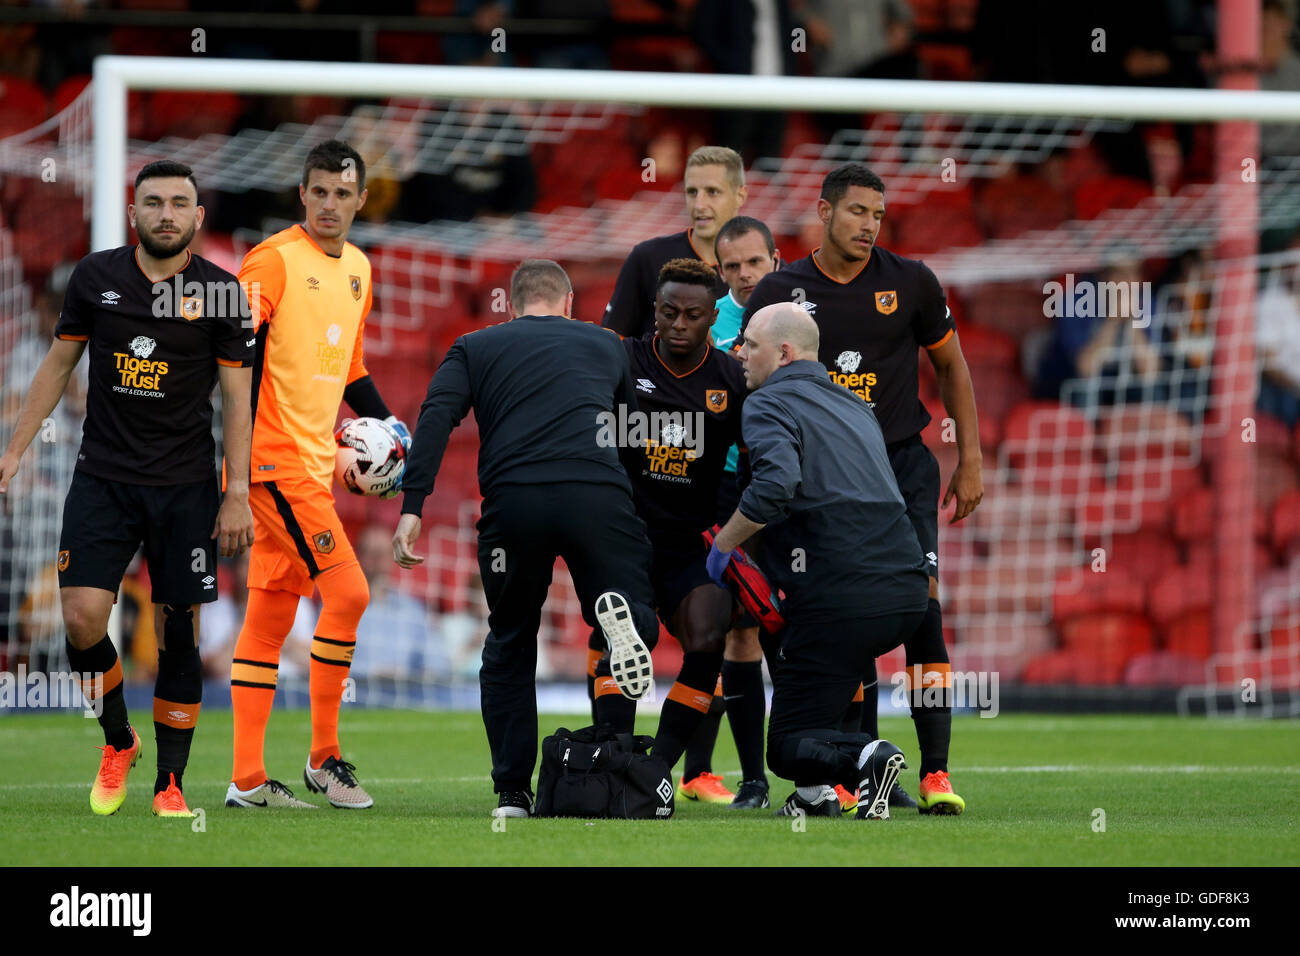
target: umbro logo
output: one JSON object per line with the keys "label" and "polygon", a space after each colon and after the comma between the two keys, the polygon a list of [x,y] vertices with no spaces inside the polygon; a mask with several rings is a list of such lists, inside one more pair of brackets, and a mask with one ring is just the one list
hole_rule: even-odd
{"label": "umbro logo", "polygon": [[256,342],[256,338],[246,341],[246,347],[251,347],[255,346]]}
{"label": "umbro logo", "polygon": [[813,315],[817,307],[817,304],[807,300],[795,303],[799,307],[811,315]]}
{"label": "umbro logo", "polygon": [[167,716],[174,720],[181,721],[189,720],[192,716],[188,713],[177,710],[169,711]]}
{"label": "umbro logo", "polygon": [[102,300],[100,304],[111,305],[118,304],[118,301],[121,297],[121,295],[114,291],[110,290],[101,293]]}
{"label": "umbro logo", "polygon": [[937,556],[935,552],[927,552],[926,557],[929,563],[933,565],[937,565]]}
{"label": "umbro logo", "polygon": [[656,792],[660,797],[663,803],[667,805],[673,795],[673,787],[671,781],[666,778],[662,778],[660,784],[656,787]]}
{"label": "umbro logo", "polygon": [[306,281],[309,289],[314,291],[319,289],[319,280],[314,277],[308,277]]}
{"label": "umbro logo", "polygon": [[211,575],[207,575],[202,580],[205,589],[211,589],[215,583],[215,578]]}
{"label": "umbro logo", "polygon": [[647,379],[642,378],[637,380],[637,384],[636,389],[650,394],[656,387],[655,383]]}

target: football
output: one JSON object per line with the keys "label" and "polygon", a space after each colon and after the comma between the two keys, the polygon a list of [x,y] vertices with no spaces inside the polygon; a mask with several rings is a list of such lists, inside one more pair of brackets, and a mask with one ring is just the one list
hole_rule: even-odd
{"label": "football", "polygon": [[405,448],[394,429],[379,418],[365,417],[345,420],[335,433],[337,447],[335,469],[335,476],[351,493],[370,496],[381,496],[392,490],[403,476],[406,462]]}

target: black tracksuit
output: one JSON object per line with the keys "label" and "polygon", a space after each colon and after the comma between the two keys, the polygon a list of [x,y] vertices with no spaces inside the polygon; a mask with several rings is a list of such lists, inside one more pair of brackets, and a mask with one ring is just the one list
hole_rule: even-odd
{"label": "black tracksuit", "polygon": [[433,378],[421,410],[404,479],[403,512],[420,515],[424,499],[431,491],[452,429],[473,408],[480,433],[478,475],[483,501],[478,550],[480,570],[490,614],[480,677],[482,711],[491,749],[495,791],[530,790],[538,739],[535,687],[537,632],[556,556],[563,557],[572,575],[586,623],[595,627],[594,602],[603,591],[618,590],[630,603],[638,633],[652,647],[659,633],[650,588],[650,545],[616,449],[600,439],[602,418],[622,405],[634,412],[636,403],[627,355],[617,336],[595,326],[554,316],[524,316],[456,339]]}
{"label": "black tracksuit", "polygon": [[742,515],[765,526],[759,560],[774,586],[785,591],[783,607],[787,622],[773,675],[774,692],[769,722],[768,761],[774,773],[800,784],[839,783],[857,786],[855,758],[872,737],[838,732],[842,716],[871,661],[899,644],[916,629],[927,606],[928,583],[924,559],[893,473],[879,422],[864,400],[829,380],[825,365],[800,359],[776,370],[744,403],[742,427],[753,475],[738,504]]}

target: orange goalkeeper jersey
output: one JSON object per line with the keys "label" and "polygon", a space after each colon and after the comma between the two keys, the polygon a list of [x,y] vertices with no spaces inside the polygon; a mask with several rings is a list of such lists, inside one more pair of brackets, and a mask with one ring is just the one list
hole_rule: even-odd
{"label": "orange goalkeeper jersey", "polygon": [[329,489],[333,480],[336,446],[332,433],[346,385],[368,374],[363,363],[364,321],[372,305],[370,261],[356,246],[346,242],[339,258],[326,254],[299,223],[266,239],[247,254],[238,275],[249,297],[257,338],[251,480],[255,482],[305,474]]}

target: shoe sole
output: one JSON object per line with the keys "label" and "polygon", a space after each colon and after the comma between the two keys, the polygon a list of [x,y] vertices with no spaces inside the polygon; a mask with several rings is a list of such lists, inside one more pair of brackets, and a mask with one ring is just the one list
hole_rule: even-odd
{"label": "shoe sole", "polygon": [[964,810],[964,802],[959,797],[955,800],[949,798],[957,795],[940,794],[930,799],[927,803],[923,804],[918,801],[918,812],[923,815],[950,815],[954,816],[961,815]]}
{"label": "shoe sole", "polygon": [[608,644],[611,674],[625,698],[637,700],[645,695],[653,681],[653,666],[648,648],[635,629],[630,608],[626,600],[617,592],[604,592],[596,600],[596,617]]}
{"label": "shoe sole", "polygon": [[317,809],[315,805],[304,803],[301,807],[289,806],[282,806],[270,807],[267,802],[259,803],[254,803],[246,800],[231,792],[233,785],[228,789],[224,804],[226,808],[265,810],[286,810]]}
{"label": "shoe sole", "polygon": [[874,799],[863,813],[859,805],[859,818],[868,819],[888,820],[890,816],[889,809],[889,797],[901,771],[905,766],[905,757],[901,752],[891,755],[886,761],[885,769],[882,775],[880,788]]}
{"label": "shoe sole", "polygon": [[493,809],[491,816],[497,818],[527,818],[531,815],[524,808],[518,807],[498,807]]}
{"label": "shoe sole", "polygon": [[305,769],[303,775],[305,784],[310,792],[323,794],[332,807],[343,809],[365,809],[373,807],[374,799],[368,797],[366,803],[340,803],[329,797],[326,788],[314,783],[309,771]]}

